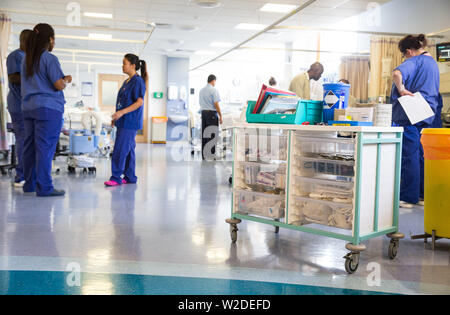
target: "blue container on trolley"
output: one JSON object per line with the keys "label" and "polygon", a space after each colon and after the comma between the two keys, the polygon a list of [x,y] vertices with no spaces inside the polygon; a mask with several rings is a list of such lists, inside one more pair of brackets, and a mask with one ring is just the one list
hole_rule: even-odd
{"label": "blue container on trolley", "polygon": [[350,90],[351,85],[347,84],[339,83],[327,83],[323,85],[324,89],[323,114],[323,119],[325,123],[327,123],[334,120],[334,109],[344,109],[348,107],[349,100]]}

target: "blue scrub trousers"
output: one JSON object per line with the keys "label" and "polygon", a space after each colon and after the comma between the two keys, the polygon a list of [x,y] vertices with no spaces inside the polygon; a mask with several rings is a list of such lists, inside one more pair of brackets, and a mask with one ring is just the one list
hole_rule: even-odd
{"label": "blue scrub trousers", "polygon": [[15,136],[15,148],[17,159],[16,173],[15,182],[18,183],[24,180],[23,159],[23,151],[25,135],[24,118],[22,113],[14,113],[10,112],[13,127],[13,131]]}
{"label": "blue scrub trousers", "polygon": [[136,144],[135,140],[137,132],[137,130],[134,130],[122,128],[118,128],[112,157],[112,175],[110,180],[122,185],[122,175],[124,175],[124,179],[129,183],[136,183],[138,178],[136,177],[135,170],[135,150]]}
{"label": "blue scrub trousers", "polygon": [[24,165],[25,184],[23,188],[24,192],[36,192],[38,196],[46,196],[51,194],[54,190],[51,173],[53,160],[62,126],[62,119],[42,120],[25,117],[25,138],[23,155]]}
{"label": "blue scrub trousers", "polygon": [[424,198],[424,153],[422,145],[420,141],[422,129],[427,127],[423,126],[420,127],[415,125],[413,126],[404,126],[402,157],[401,185],[400,200],[413,204],[417,204],[419,200]]}

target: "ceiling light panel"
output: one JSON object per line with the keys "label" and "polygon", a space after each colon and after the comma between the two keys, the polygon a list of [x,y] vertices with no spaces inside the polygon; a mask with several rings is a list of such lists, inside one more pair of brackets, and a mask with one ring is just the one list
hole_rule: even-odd
{"label": "ceiling light panel", "polygon": [[89,37],[90,39],[103,40],[108,40],[112,39],[112,35],[110,34],[103,34],[93,33],[89,33]]}
{"label": "ceiling light panel", "polygon": [[267,27],[267,25],[259,24],[244,23],[240,23],[234,28],[241,30],[262,30]]}
{"label": "ceiling light panel", "polygon": [[100,18],[109,19],[113,19],[113,15],[111,14],[103,13],[85,12],[82,14],[86,17]]}
{"label": "ceiling light panel", "polygon": [[292,11],[298,7],[299,6],[293,5],[283,4],[267,3],[259,10],[263,12],[283,13],[288,13]]}
{"label": "ceiling light panel", "polygon": [[217,41],[213,42],[209,45],[212,47],[224,48],[228,48],[233,46],[233,43],[227,42],[220,42]]}

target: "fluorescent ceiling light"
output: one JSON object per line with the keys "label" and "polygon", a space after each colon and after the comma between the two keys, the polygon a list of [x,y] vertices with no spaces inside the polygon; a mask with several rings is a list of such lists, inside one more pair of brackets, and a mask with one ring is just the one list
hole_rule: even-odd
{"label": "fluorescent ceiling light", "polygon": [[198,55],[213,55],[216,53],[212,51],[200,50],[198,51],[196,51],[195,54]]}
{"label": "fluorescent ceiling light", "polygon": [[199,6],[200,6],[204,8],[215,8],[221,5],[221,2],[217,0],[195,0],[194,2]]}
{"label": "fluorescent ceiling light", "polygon": [[259,24],[241,23],[235,27],[236,29],[245,30],[262,30],[267,27],[267,25]]}
{"label": "fluorescent ceiling light", "polygon": [[265,12],[283,13],[287,13],[292,11],[298,7],[299,6],[293,5],[281,4],[267,3],[259,10]]}
{"label": "fluorescent ceiling light", "polygon": [[210,44],[211,47],[228,48],[233,46],[233,44],[229,42],[219,42],[215,41]]}
{"label": "fluorescent ceiling light", "polygon": [[82,14],[86,17],[101,18],[109,19],[113,19],[113,15],[111,14],[101,13],[85,12]]}
{"label": "fluorescent ceiling light", "polygon": [[89,38],[91,39],[104,40],[108,40],[112,39],[112,35],[110,34],[101,34],[93,33],[89,33]]}

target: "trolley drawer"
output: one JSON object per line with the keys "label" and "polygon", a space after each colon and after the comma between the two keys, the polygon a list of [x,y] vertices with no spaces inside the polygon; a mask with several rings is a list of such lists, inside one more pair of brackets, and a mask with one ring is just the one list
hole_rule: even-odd
{"label": "trolley drawer", "polygon": [[268,164],[247,162],[238,163],[238,168],[243,172],[244,176],[244,183],[248,186],[253,187],[257,190],[274,190],[278,189],[285,190],[286,186],[286,165],[276,164]]}
{"label": "trolley drawer", "polygon": [[353,204],[354,192],[354,184],[351,182],[341,182],[296,176],[294,176],[293,179],[294,184],[292,189],[292,193],[294,196],[334,202],[341,203]]}
{"label": "trolley drawer", "polygon": [[317,158],[300,157],[298,156],[294,158],[294,164],[293,171],[294,175],[313,178],[342,181],[352,181],[355,174],[355,161],[343,161],[327,159],[315,159]]}
{"label": "trolley drawer", "polygon": [[292,206],[289,213],[289,224],[299,225],[314,224],[324,225],[347,230],[351,230],[353,226],[353,205],[351,204],[339,203],[300,197],[294,197],[293,199]]}
{"label": "trolley drawer", "polygon": [[252,214],[265,217],[276,219],[284,218],[285,214],[285,195],[275,195],[271,194],[240,190],[233,190],[234,194],[235,209],[234,213],[248,214]]}
{"label": "trolley drawer", "polygon": [[245,158],[245,161],[252,162],[263,162],[267,163],[271,161],[287,161],[288,143],[288,137],[285,135],[276,136],[266,135],[243,134],[239,134],[237,139],[238,143],[238,147],[242,148]]}
{"label": "trolley drawer", "polygon": [[352,159],[355,154],[355,139],[351,138],[319,138],[299,136],[295,136],[294,139],[295,143],[294,150],[294,155],[299,155],[307,157],[318,158],[330,158],[343,160],[347,160]]}

